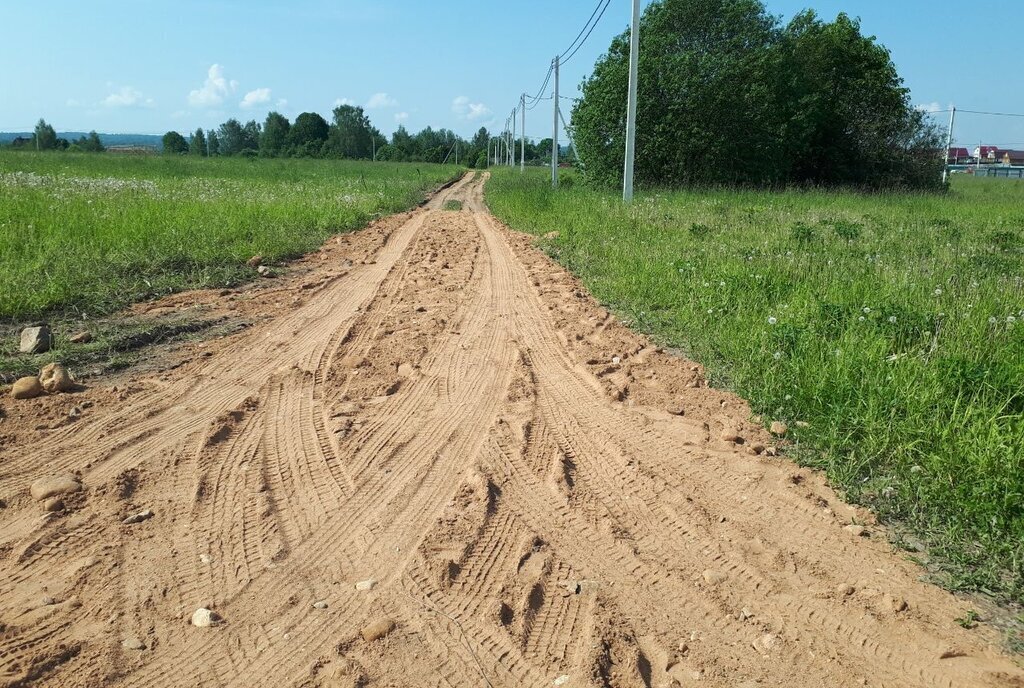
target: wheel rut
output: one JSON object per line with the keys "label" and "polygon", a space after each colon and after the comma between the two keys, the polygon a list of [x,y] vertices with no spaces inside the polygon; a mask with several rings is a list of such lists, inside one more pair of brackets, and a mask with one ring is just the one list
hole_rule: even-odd
{"label": "wheel rut", "polygon": [[[993,648],[997,638],[957,626],[967,607],[952,596],[920,581],[921,570],[892,551],[869,515],[843,503],[818,476],[756,448],[773,444],[740,399],[706,386],[699,366],[668,354],[621,325],[568,274],[488,213],[482,192],[486,175],[468,174],[412,213],[385,219],[346,238],[302,279],[281,278],[268,317],[245,332],[195,346],[194,355],[166,375],[134,378],[79,422],[45,430],[19,450],[0,454],[0,686],[550,686],[625,687],[680,686],[1024,686],[1024,672]],[[60,513],[44,514],[26,491],[38,476],[74,472],[86,487]],[[210,629],[190,626],[191,613],[201,606],[213,608],[224,622]],[[384,638],[366,641],[360,630],[383,617],[392,623]],[[843,527],[868,522],[870,537],[857,537]],[[144,508],[154,515],[140,524],[121,521]],[[444,210],[447,200],[461,200],[462,211]]]}

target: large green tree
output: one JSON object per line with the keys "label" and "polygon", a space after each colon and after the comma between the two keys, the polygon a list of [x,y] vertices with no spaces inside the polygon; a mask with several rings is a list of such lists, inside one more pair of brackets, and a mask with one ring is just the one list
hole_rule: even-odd
{"label": "large green tree", "polygon": [[291,125],[288,119],[278,112],[270,112],[265,121],[259,143],[260,154],[265,156],[274,157],[282,155],[287,151],[289,133]]}
{"label": "large green tree", "polygon": [[325,119],[317,113],[311,112],[304,112],[299,115],[291,127],[289,134],[289,144],[293,147],[295,155],[306,156],[318,156],[322,154],[323,146],[328,138],[330,127]]}
{"label": "large green tree", "polygon": [[32,146],[38,150],[53,150],[58,148],[58,137],[53,127],[47,123],[44,119],[40,119],[35,128],[32,144]]}
{"label": "large green tree", "polygon": [[374,130],[368,118],[361,107],[349,105],[340,105],[333,110],[333,120],[327,142],[326,150],[329,155],[345,158],[360,159],[369,158],[372,154]]}
{"label": "large green tree", "polygon": [[242,124],[236,119],[230,118],[220,126],[218,131],[219,149],[219,155],[230,156],[239,154],[245,148],[245,133]]}
{"label": "large green tree", "polygon": [[[801,13],[783,28],[759,0],[655,0],[642,17],[638,84],[637,181],[650,185],[713,183],[774,185],[794,182],[883,186],[926,186],[938,179],[935,131],[913,107],[886,49],[861,34],[859,24],[842,14],[832,23],[821,22],[812,12]],[[574,107],[572,121],[579,151],[588,172],[599,183],[617,183],[622,179],[629,49],[628,33],[617,37],[582,85],[583,97]]]}
{"label": "large green tree", "polygon": [[189,154],[197,156],[205,156],[208,154],[206,134],[202,128],[198,128],[192,135],[189,142]]}
{"label": "large green tree", "polygon": [[189,145],[187,140],[179,133],[175,131],[168,131],[162,138],[163,150],[164,154],[172,155],[179,154],[186,154],[189,150]]}

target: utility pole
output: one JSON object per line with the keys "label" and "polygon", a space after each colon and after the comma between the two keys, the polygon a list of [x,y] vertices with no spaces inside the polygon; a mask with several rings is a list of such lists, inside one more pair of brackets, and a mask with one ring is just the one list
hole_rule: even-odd
{"label": "utility pole", "polygon": [[552,149],[552,188],[558,188],[558,152],[559,148],[558,141],[559,117],[559,56],[555,56],[553,64],[554,77],[553,96],[553,126]]}
{"label": "utility pole", "polygon": [[458,164],[459,149],[458,146],[458,140],[456,137],[455,146],[455,161],[456,167]]}
{"label": "utility pole", "polygon": [[[945,155],[946,156],[942,179],[943,183],[946,183],[948,179],[949,167],[949,156],[953,141],[953,135],[955,120],[956,110],[955,106],[952,106]],[[957,159],[954,159],[954,163],[956,163]]]}
{"label": "utility pole", "polygon": [[640,0],[633,0],[629,63],[629,77],[624,175],[623,194],[623,202],[630,203],[633,199],[634,164],[635,148],[637,98],[638,63],[639,45]]}
{"label": "utility pole", "polygon": [[511,117],[512,121],[511,138],[511,147],[510,166],[515,166],[515,143],[516,121],[516,110],[514,109]]}
{"label": "utility pole", "polygon": [[521,110],[521,139],[520,162],[521,173],[525,171],[525,120],[526,114],[525,99],[526,95],[524,92],[521,96],[520,106]]}

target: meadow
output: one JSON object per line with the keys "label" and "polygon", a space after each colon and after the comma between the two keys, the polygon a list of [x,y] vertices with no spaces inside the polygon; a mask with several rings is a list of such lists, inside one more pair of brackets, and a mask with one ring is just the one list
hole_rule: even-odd
{"label": "meadow", "polygon": [[847,498],[873,507],[914,556],[927,557],[932,571],[949,588],[990,592],[1007,601],[1024,602],[1024,182],[957,178],[947,194],[861,194],[852,192],[705,190],[646,193],[626,208],[617,192],[593,190],[568,174],[561,190],[552,191],[544,170],[496,170],[487,186],[487,199],[493,212],[515,229],[539,235],[546,251],[582,278],[594,295],[630,324],[706,365],[712,384],[737,391],[767,423],[777,418],[789,424],[790,456],[822,469]]}
{"label": "meadow", "polygon": [[413,207],[431,189],[461,173],[452,166],[289,159],[198,158],[185,156],[124,156],[0,151],[0,321],[9,323],[55,316],[95,316],[112,312],[132,302],[183,289],[235,285],[257,275],[245,261],[256,254],[273,263],[311,251],[332,234],[361,227],[375,217]]}

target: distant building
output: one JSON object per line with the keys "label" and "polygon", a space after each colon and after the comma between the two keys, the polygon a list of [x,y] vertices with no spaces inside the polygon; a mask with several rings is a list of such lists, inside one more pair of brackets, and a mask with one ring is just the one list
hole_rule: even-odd
{"label": "distant building", "polygon": [[983,164],[990,163],[997,163],[998,146],[982,145],[974,149],[974,158]]}
{"label": "distant building", "polygon": [[1012,150],[1001,150],[997,152],[996,157],[998,161],[1005,165],[1020,166],[1024,165],[1024,151]]}
{"label": "distant building", "polygon": [[947,164],[951,164],[956,165],[969,163],[972,159],[970,151],[965,147],[949,147],[947,155]]}

